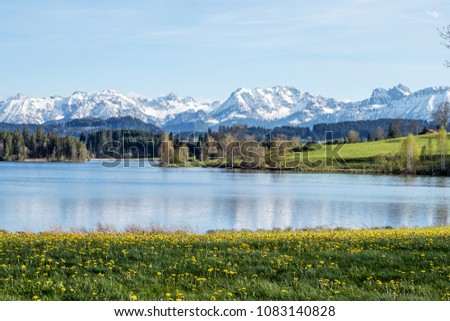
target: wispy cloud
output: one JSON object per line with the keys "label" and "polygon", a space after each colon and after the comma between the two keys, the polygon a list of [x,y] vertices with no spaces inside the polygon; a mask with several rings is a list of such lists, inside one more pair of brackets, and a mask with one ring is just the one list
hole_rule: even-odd
{"label": "wispy cloud", "polygon": [[440,12],[427,10],[426,13],[429,16],[436,19],[442,16],[442,14]]}

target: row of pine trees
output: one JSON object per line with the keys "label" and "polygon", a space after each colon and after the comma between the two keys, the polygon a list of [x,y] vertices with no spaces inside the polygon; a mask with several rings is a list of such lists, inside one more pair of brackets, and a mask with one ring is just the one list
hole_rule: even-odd
{"label": "row of pine trees", "polygon": [[0,160],[9,161],[23,161],[30,159],[53,161],[85,161],[89,159],[89,154],[84,143],[78,139],[71,136],[60,137],[56,132],[46,133],[43,128],[39,128],[32,132],[26,128],[22,131],[18,130],[14,131],[6,131],[0,132]]}

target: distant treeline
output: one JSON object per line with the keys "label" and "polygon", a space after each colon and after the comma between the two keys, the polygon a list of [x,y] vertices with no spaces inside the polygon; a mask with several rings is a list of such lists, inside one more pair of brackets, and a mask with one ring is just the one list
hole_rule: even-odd
{"label": "distant treeline", "polygon": [[120,130],[129,129],[141,130],[153,133],[159,133],[163,130],[153,124],[149,124],[141,120],[128,116],[125,117],[103,119],[92,117],[93,118],[75,119],[67,122],[65,121],[60,121],[48,122],[42,125],[30,124],[18,124],[4,123],[0,122],[0,131],[14,131],[18,130],[22,131],[27,128],[32,131],[42,127],[45,133],[56,132],[60,135],[65,136],[70,135],[78,137],[81,133],[89,133],[104,130],[112,130],[116,129]]}
{"label": "distant treeline", "polygon": [[[324,123],[313,125],[313,128],[294,126],[280,126],[272,129],[261,127],[243,125],[221,126],[216,129],[209,129],[208,134],[216,132],[223,135],[230,134],[234,136],[238,139],[242,139],[246,136],[253,136],[259,140],[265,140],[271,136],[283,135],[290,139],[294,137],[301,137],[305,140],[321,141],[325,139],[325,133],[332,131],[334,138],[345,138],[350,130],[359,132],[360,136],[363,140],[370,136],[374,136],[377,128],[381,128],[387,135],[390,124],[397,123],[401,136],[405,136],[409,133],[417,134],[425,128],[435,128],[435,124],[422,120],[394,119],[379,119],[377,120],[347,121],[343,122],[326,124]],[[46,123],[42,125],[0,123],[0,131],[13,131],[18,130],[22,131],[27,128],[33,131],[40,127],[42,127],[46,133],[55,132],[63,136],[69,135],[78,136],[82,133],[86,134],[104,130],[139,130],[154,134],[160,134],[163,130],[155,125],[146,123],[141,120],[128,116],[127,117],[111,118],[105,120],[98,118],[75,119],[68,122],[59,121]],[[193,132],[181,132],[181,137],[193,136]],[[175,135],[178,131],[171,131]]]}
{"label": "distant treeline", "polygon": [[[380,128],[383,132],[383,136],[378,139],[388,138],[388,133],[392,128],[396,131],[395,137],[405,136],[409,133],[418,134],[426,128],[431,128],[436,126],[434,124],[423,120],[395,119],[379,119],[375,120],[347,121],[336,123],[324,123],[313,125],[312,130],[308,127],[286,126],[276,127],[272,129],[268,129],[263,127],[247,127],[246,125],[220,126],[217,132],[221,135],[232,135],[238,139],[242,139],[246,136],[253,136],[260,141],[265,141],[270,137],[283,136],[287,139],[291,139],[295,137],[300,137],[304,140],[311,141],[323,141],[331,138],[327,132],[332,132],[333,139],[346,138],[350,131],[357,131],[362,140],[372,140],[378,135],[380,135]],[[209,131],[210,134],[214,131]]]}
{"label": "distant treeline", "polygon": [[0,131],[0,160],[9,161],[24,161],[28,159],[38,159],[50,161],[84,161],[88,159],[89,155],[84,144],[77,138],[70,136],[61,137],[55,132],[46,133],[42,126],[33,131],[26,127],[22,131],[18,129],[14,131]]}
{"label": "distant treeline", "polygon": [[148,157],[153,158],[159,157],[157,153],[160,143],[160,135],[142,130],[103,130],[87,134],[82,133],[80,136],[80,141],[84,143],[89,153],[94,157],[99,158],[119,156],[126,158],[139,158]]}

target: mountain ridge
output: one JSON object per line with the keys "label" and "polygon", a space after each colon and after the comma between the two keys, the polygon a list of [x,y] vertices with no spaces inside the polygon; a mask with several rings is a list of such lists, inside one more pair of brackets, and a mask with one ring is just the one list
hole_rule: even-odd
{"label": "mountain ridge", "polygon": [[359,101],[349,102],[314,94],[288,86],[275,86],[267,88],[237,88],[225,101],[200,101],[189,96],[180,97],[173,93],[152,99],[129,97],[117,91],[109,89],[96,93],[77,91],[66,98],[58,95],[39,98],[35,98],[20,94],[0,100],[0,121],[18,124],[41,124],[51,121],[67,122],[72,120],[93,117],[104,119],[115,117],[133,117],[147,123],[173,130],[181,128],[190,128],[199,130],[237,123],[269,127],[288,125],[309,126],[319,123],[335,123],[345,121],[370,120],[382,118],[401,118],[430,120],[433,112],[440,103],[450,101],[450,87],[446,86],[424,88],[413,92],[405,85],[399,84],[389,89],[375,88],[369,98]]}

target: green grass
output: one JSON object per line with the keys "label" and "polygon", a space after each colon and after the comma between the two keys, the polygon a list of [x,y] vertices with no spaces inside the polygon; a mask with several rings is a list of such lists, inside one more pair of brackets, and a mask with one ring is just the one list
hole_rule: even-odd
{"label": "green grass", "polygon": [[258,232],[219,232],[202,235],[194,234],[47,233],[41,234],[0,232],[0,300],[7,300],[450,300],[450,227],[422,229]]}
{"label": "green grass", "polygon": [[[327,170],[336,171],[340,170],[345,171],[389,172],[402,172],[403,168],[396,156],[400,150],[401,143],[405,138],[390,139],[370,142],[364,142],[351,144],[333,145],[317,145],[318,149],[306,152],[298,152],[289,154],[288,159],[292,159],[300,160],[300,164],[299,168],[303,170]],[[427,159],[419,158],[417,161],[417,171],[420,173],[428,173],[433,168],[435,174],[439,166],[439,157],[437,147],[437,134],[415,136],[415,140],[420,154],[423,146],[427,147]],[[320,166],[310,168],[304,165],[306,160],[313,162],[320,162]],[[430,162],[428,147],[429,139],[432,143],[432,157]],[[447,163],[450,163],[450,149],[447,149]],[[385,160],[390,157],[390,161]]]}
{"label": "green grass", "polygon": [[[405,137],[400,138],[390,139],[369,142],[365,142],[343,145],[339,152],[340,156],[346,160],[357,159],[368,159],[379,155],[392,153],[394,154],[399,152],[401,142]],[[428,140],[431,139],[434,150],[432,154],[437,155],[437,150],[436,146],[437,134],[431,134],[427,135],[423,135],[415,136],[416,143],[420,151],[423,146],[428,146]],[[325,149],[321,149],[321,150],[310,153],[311,157],[316,158],[325,158]],[[450,148],[447,153],[450,155]],[[328,150],[331,146],[327,146]]]}

